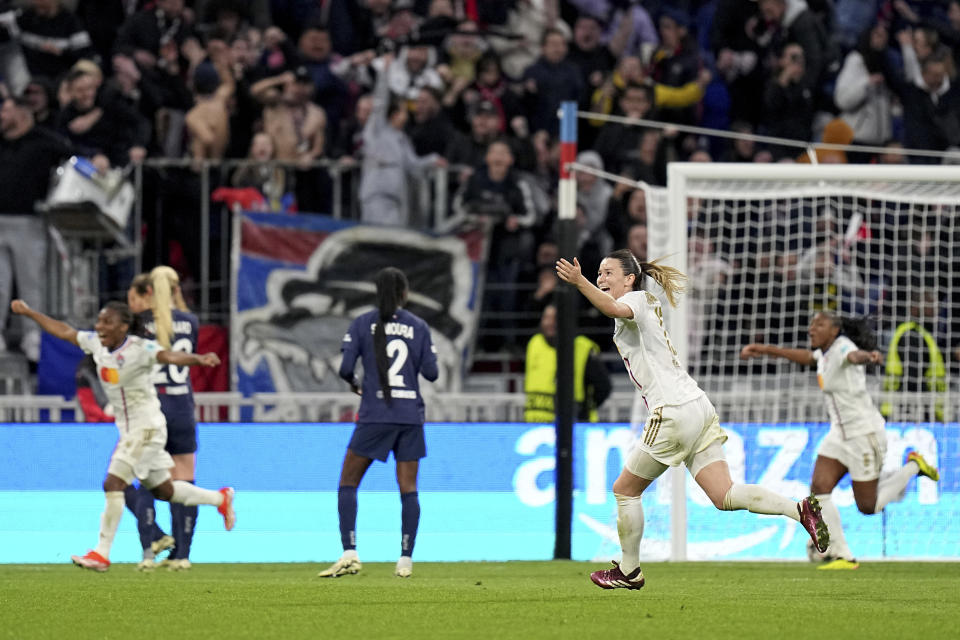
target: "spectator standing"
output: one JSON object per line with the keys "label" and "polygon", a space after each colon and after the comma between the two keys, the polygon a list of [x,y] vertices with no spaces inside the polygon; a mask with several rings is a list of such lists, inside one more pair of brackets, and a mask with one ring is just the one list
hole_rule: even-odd
{"label": "spectator standing", "polygon": [[407,226],[410,222],[408,177],[420,177],[429,166],[446,166],[444,159],[434,155],[418,157],[409,139],[403,131],[408,118],[406,106],[400,101],[391,99],[388,83],[388,74],[393,62],[393,56],[389,54],[383,57],[382,71],[378,77],[373,99],[373,108],[363,130],[363,166],[360,188],[361,220],[368,224]]}
{"label": "spectator standing", "polygon": [[869,145],[881,145],[892,136],[891,95],[884,80],[883,71],[886,65],[886,53],[889,41],[886,25],[878,23],[866,31],[860,38],[856,49],[847,54],[837,80],[833,98],[842,112],[842,118],[854,129],[854,142]]}
{"label": "spectator standing", "polygon": [[[31,303],[42,304],[45,300],[46,291],[45,266],[47,247],[47,230],[43,220],[34,210],[35,203],[44,199],[47,195],[51,170],[71,153],[67,144],[58,137],[35,126],[33,116],[26,100],[10,98],[4,101],[0,110],[0,229],[0,352],[7,350],[3,332],[6,327],[12,291],[11,286],[15,283],[19,296]],[[40,330],[31,326],[21,338],[21,349],[30,361],[39,360]]]}
{"label": "spectator standing", "polygon": [[141,116],[122,102],[114,99],[108,100],[101,95],[102,76],[98,70],[79,65],[67,75],[66,84],[70,101],[59,114],[58,128],[80,152],[89,155],[104,154],[112,166],[121,166],[142,161],[146,154],[146,148],[149,138],[149,124],[144,121]]}
{"label": "spectator standing", "polygon": [[61,0],[30,0],[29,5],[18,18],[19,38],[30,75],[54,79],[62,75],[79,59],[92,57],[93,53],[91,37],[75,15],[61,5]]}
{"label": "spectator standing", "polygon": [[456,133],[441,105],[442,96],[438,91],[430,87],[424,87],[419,90],[408,132],[416,153],[421,156],[433,153],[442,156]]}
{"label": "spectator standing", "polygon": [[[803,141],[808,141],[811,137],[811,129],[814,112],[814,98],[812,89],[804,82],[805,72],[805,62],[804,51],[798,44],[790,43],[783,48],[778,60],[778,68],[768,81],[764,93],[764,102],[765,116],[769,133],[773,136]],[[791,153],[792,149],[779,148],[772,150],[777,158]]]}
{"label": "spectator standing", "polygon": [[313,163],[323,156],[326,143],[326,117],[323,109],[311,101],[315,87],[309,70],[301,65],[293,72],[289,72],[260,81],[251,87],[252,95],[263,104],[263,128],[273,141],[276,157],[279,161],[297,164],[296,189],[299,210],[321,212],[329,209],[329,176],[321,169],[312,167]]}
{"label": "spectator standing", "polygon": [[[488,219],[493,227],[487,272],[487,282],[493,286],[489,288],[485,307],[491,311],[512,314],[518,310],[514,284],[529,273],[533,267],[534,242],[532,228],[537,219],[530,186],[513,172],[514,157],[509,145],[502,139],[489,144],[484,165],[473,173],[455,197],[453,206],[457,218],[474,216]],[[516,329],[515,324],[509,317],[502,322],[506,330]],[[496,348],[502,345],[491,343],[489,347]],[[508,345],[514,346],[509,338]]]}
{"label": "spectator standing", "polygon": [[[899,97],[903,106],[905,126],[905,147],[943,151],[960,143],[960,88],[951,82],[947,72],[948,51],[942,49],[927,57],[921,64],[921,77],[914,82],[910,82],[889,69],[885,75],[886,81]],[[937,159],[913,157],[911,163],[937,163]]]}
{"label": "spectator standing", "polygon": [[562,102],[569,100],[575,101],[579,99],[583,87],[578,68],[567,60],[567,42],[563,33],[555,29],[548,29],[543,36],[541,57],[525,71],[523,76],[524,86],[528,102],[527,113],[532,133],[543,130],[553,135],[557,134],[559,123],[557,113]]}

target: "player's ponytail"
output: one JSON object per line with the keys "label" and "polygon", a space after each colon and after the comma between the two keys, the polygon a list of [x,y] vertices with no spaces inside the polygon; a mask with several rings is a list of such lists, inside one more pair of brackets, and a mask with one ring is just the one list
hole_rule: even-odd
{"label": "player's ponytail", "polygon": [[386,336],[385,325],[392,317],[400,306],[405,302],[408,286],[407,280],[402,271],[393,267],[387,267],[378,272],[375,279],[377,294],[378,320],[374,332],[373,341],[376,358],[379,381],[384,401],[389,405],[391,401],[388,370],[389,364],[389,359],[386,348]]}
{"label": "player's ponytail", "polygon": [[869,315],[854,318],[837,316],[830,313],[826,313],[834,327],[839,328],[840,332],[848,337],[860,350],[867,351],[872,351],[877,349],[877,339],[871,327],[872,319]]}
{"label": "player's ponytail", "polygon": [[677,269],[660,263],[665,257],[658,258],[649,262],[640,262],[627,248],[612,252],[607,257],[619,261],[625,275],[635,275],[633,290],[642,290],[642,279],[644,275],[648,276],[656,282],[664,291],[668,300],[673,307],[677,307],[677,296],[685,290],[685,283],[687,276]]}
{"label": "player's ponytail", "polygon": [[662,288],[672,308],[678,306],[677,296],[685,291],[687,276],[682,272],[676,268],[665,265],[659,264],[665,257],[661,257],[649,262],[641,262],[640,265],[642,273],[650,277]]}
{"label": "player's ponytail", "polygon": [[166,349],[170,349],[173,335],[172,302],[174,287],[179,283],[176,273],[172,268],[165,266],[159,266],[150,271],[150,277],[153,294],[151,301],[151,308],[156,328],[156,341]]}

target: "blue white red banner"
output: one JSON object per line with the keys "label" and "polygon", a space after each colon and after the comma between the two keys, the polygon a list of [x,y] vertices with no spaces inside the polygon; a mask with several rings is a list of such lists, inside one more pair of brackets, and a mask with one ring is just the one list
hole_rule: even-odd
{"label": "blue white red banner", "polygon": [[279,391],[314,392],[348,390],[336,374],[340,360],[340,342],[353,318],[375,306],[374,276],[382,267],[393,266],[405,272],[411,287],[407,309],[420,316],[430,325],[440,364],[440,377],[434,388],[439,391],[457,387],[476,331],[487,243],[485,232],[474,230],[448,235],[430,235],[406,229],[364,226],[319,215],[297,214],[244,213],[236,243],[239,256],[233,330],[236,389],[245,394]]}

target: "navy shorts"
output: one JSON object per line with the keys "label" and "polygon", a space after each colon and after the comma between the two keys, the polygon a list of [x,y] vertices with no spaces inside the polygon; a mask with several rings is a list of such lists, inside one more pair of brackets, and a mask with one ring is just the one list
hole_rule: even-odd
{"label": "navy shorts", "polygon": [[426,456],[426,448],[423,425],[415,424],[357,423],[348,447],[351,451],[360,456],[385,462],[392,450],[396,461],[401,462],[416,461]]}
{"label": "navy shorts", "polygon": [[167,425],[167,442],[165,447],[166,451],[172,455],[195,453],[197,449],[197,434],[194,403],[191,395],[167,395],[162,393],[158,395],[162,411],[165,417]]}
{"label": "navy shorts", "polygon": [[186,416],[182,416],[172,415],[167,417],[167,441],[165,447],[166,451],[172,455],[176,455],[194,453],[197,451],[197,432],[195,419],[192,415]]}

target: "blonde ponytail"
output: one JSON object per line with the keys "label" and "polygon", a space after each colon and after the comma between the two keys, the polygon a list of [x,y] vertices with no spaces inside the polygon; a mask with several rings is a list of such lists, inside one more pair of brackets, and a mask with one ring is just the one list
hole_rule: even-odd
{"label": "blonde ponytail", "polygon": [[687,276],[679,270],[672,267],[658,263],[666,257],[661,257],[652,261],[639,263],[643,274],[653,279],[663,290],[669,302],[672,307],[678,307],[677,296],[686,290],[686,286]]}
{"label": "blonde ponytail", "polygon": [[150,276],[153,295],[151,302],[151,307],[156,328],[156,341],[165,348],[170,350],[173,331],[172,309],[174,289],[178,289],[178,279],[176,273],[172,268],[165,266],[159,266],[150,271]]}

